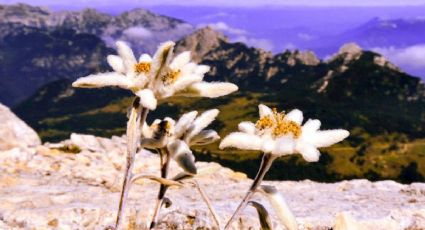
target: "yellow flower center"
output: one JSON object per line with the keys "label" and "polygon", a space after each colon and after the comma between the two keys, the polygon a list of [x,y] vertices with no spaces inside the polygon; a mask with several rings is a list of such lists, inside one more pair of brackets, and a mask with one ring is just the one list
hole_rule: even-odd
{"label": "yellow flower center", "polygon": [[273,129],[272,133],[274,137],[278,137],[286,135],[292,134],[294,138],[296,138],[300,137],[301,133],[301,129],[300,125],[299,125],[293,121],[284,121],[276,124],[276,125]]}
{"label": "yellow flower center", "polygon": [[139,74],[142,73],[146,73],[150,72],[151,67],[151,63],[149,62],[142,62],[135,64],[135,72]]}
{"label": "yellow flower center", "polygon": [[265,128],[270,128],[274,125],[274,121],[272,120],[271,116],[265,116],[261,118],[256,122],[256,128],[260,130],[267,129]]}
{"label": "yellow flower center", "polygon": [[162,81],[165,85],[169,85],[173,83],[177,80],[180,75],[181,70],[171,70],[167,72],[161,77]]}
{"label": "yellow flower center", "polygon": [[286,120],[284,112],[278,113],[276,109],[277,108],[273,108],[273,114],[271,115],[265,116],[259,119],[255,124],[257,129],[260,130],[271,129],[271,131],[274,138],[279,137],[287,135],[292,134],[294,138],[296,138],[300,137],[301,133],[301,126],[296,123],[293,121]]}

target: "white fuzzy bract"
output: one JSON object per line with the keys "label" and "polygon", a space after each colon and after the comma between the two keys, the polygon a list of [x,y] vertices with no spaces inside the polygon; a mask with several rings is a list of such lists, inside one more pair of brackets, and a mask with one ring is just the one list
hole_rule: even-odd
{"label": "white fuzzy bract", "polygon": [[170,155],[186,172],[195,173],[194,162],[195,159],[190,148],[191,146],[198,145],[207,145],[221,139],[215,130],[203,130],[214,121],[219,112],[216,108],[211,110],[208,110],[198,116],[197,110],[182,115],[180,119],[177,122],[170,118],[166,118],[162,120],[156,120],[149,126],[145,123],[142,133],[141,147],[156,149],[166,148]]}
{"label": "white fuzzy bract", "polygon": [[116,42],[118,55],[109,55],[107,58],[108,64],[112,67],[113,72],[95,74],[77,79],[72,85],[75,87],[88,88],[96,88],[110,86],[118,87],[130,90],[135,94],[140,97],[140,104],[145,107],[151,110],[155,109],[157,105],[157,101],[175,95],[179,96],[202,97],[206,97],[213,98],[230,94],[239,88],[235,85],[230,83],[216,82],[203,82],[204,75],[210,70],[209,66],[196,64],[191,61],[190,52],[183,52],[173,58],[173,51],[175,43],[170,41],[161,44],[153,57],[147,54],[142,54],[138,61],[129,46],[121,41]]}
{"label": "white fuzzy bract", "polygon": [[349,132],[343,129],[325,130],[319,130],[321,124],[319,120],[309,120],[302,126],[303,116],[302,111],[295,109],[287,114],[279,113],[260,103],[259,110],[260,119],[256,124],[247,121],[241,122],[238,127],[240,132],[234,132],[225,137],[220,144],[220,148],[232,147],[247,150],[258,150],[265,153],[269,153],[280,156],[298,153],[300,153],[306,161],[314,162],[319,160],[320,153],[318,148],[327,147],[343,140],[349,136]]}

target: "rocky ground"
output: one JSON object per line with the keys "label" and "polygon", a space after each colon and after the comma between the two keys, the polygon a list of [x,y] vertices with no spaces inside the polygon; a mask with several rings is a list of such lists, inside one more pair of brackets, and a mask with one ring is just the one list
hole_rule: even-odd
{"label": "rocky ground", "polygon": [[[87,135],[72,134],[69,140],[54,144],[46,143],[42,145],[30,128],[23,123],[6,108],[1,107],[0,113],[4,119],[3,124],[19,124],[19,130],[10,129],[16,125],[0,125],[2,135],[0,148],[0,229],[100,229],[113,224],[116,212],[125,159],[125,139],[121,137],[103,138]],[[366,180],[353,180],[330,184],[307,181],[285,181],[277,182],[267,181],[263,183],[276,186],[284,195],[288,204],[295,214],[300,229],[425,229],[425,184],[419,183],[404,185],[392,181],[370,182]],[[209,197],[219,216],[222,223],[229,218],[251,182],[244,174],[232,171],[215,163],[198,162],[199,174],[196,179]],[[216,229],[206,206],[194,188],[187,186],[180,188],[171,188],[166,196],[173,202],[171,207],[162,209],[159,218],[159,229]],[[145,180],[137,183],[133,186],[130,195],[125,226],[129,229],[142,229],[150,219],[157,190],[158,184]],[[134,171],[149,174],[158,175],[159,158],[153,153],[143,151],[138,154]],[[233,229],[260,229],[255,209],[248,207]],[[270,211],[276,229],[282,229],[274,213]],[[258,194],[255,198],[267,207],[271,207],[263,197]],[[173,161],[171,175],[179,173],[178,168]]]}

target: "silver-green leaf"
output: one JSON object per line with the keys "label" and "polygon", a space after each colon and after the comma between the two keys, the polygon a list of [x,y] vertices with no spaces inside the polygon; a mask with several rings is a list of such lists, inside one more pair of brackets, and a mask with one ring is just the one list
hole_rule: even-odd
{"label": "silver-green leaf", "polygon": [[255,201],[250,201],[247,203],[255,208],[256,208],[259,218],[261,226],[261,230],[273,230],[272,223],[270,216],[268,212],[263,205]]}
{"label": "silver-green leaf", "polygon": [[298,225],[293,214],[292,213],[284,198],[278,190],[273,186],[262,185],[258,190],[268,198],[268,200],[272,206],[281,223],[289,230],[296,230],[298,229]]}
{"label": "silver-green leaf", "polygon": [[182,183],[177,181],[163,178],[151,175],[137,174],[135,175],[134,175],[132,179],[132,183],[133,183],[138,180],[143,179],[148,179],[157,182],[166,186],[173,186],[182,187],[183,185]]}

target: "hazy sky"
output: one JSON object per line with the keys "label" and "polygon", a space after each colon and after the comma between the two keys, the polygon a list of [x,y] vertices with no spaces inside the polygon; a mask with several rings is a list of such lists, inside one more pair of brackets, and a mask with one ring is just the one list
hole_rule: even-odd
{"label": "hazy sky", "polygon": [[8,4],[22,2],[28,3],[34,5],[63,5],[61,6],[70,5],[74,5],[92,6],[99,5],[120,5],[124,4],[135,5],[185,5],[189,6],[192,5],[215,6],[242,6],[251,7],[269,5],[278,6],[282,5],[307,6],[395,6],[418,5],[425,5],[425,0],[212,0],[146,0],[101,0],[56,0],[0,0],[0,3],[4,3]]}

